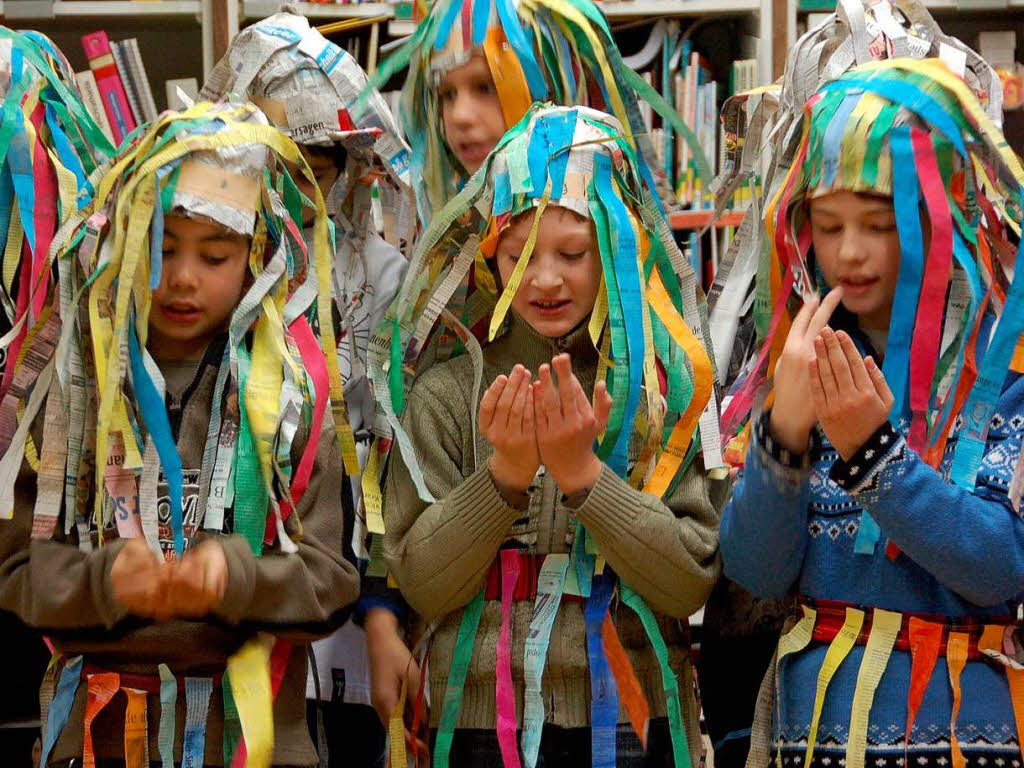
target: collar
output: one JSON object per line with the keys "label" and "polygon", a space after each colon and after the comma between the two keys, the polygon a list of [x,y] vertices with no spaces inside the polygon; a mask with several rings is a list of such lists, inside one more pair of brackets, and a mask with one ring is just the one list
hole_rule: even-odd
{"label": "collar", "polygon": [[574,329],[562,337],[552,338],[540,334],[512,310],[510,309],[508,329],[503,336],[495,341],[493,346],[499,346],[512,352],[515,359],[536,374],[541,364],[550,363],[554,356],[566,352],[571,356],[574,370],[597,366],[598,353],[591,341],[588,328],[590,319],[589,315]]}

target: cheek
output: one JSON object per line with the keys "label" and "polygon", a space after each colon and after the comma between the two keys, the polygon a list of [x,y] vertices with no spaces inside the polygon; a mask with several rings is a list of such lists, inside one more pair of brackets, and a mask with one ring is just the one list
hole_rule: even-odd
{"label": "cheek", "polygon": [[835,266],[836,260],[835,255],[837,246],[833,238],[822,235],[812,235],[812,246],[814,262],[823,275],[830,286],[835,284],[835,279],[836,275]]}
{"label": "cheek", "polygon": [[600,287],[602,274],[599,254],[593,251],[589,255],[571,266],[569,277],[576,297],[581,304],[592,306],[596,301]]}

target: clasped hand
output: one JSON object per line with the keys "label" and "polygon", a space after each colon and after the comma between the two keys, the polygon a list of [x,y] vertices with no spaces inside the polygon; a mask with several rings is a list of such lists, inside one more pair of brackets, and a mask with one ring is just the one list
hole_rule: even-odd
{"label": "clasped hand", "polygon": [[776,439],[791,452],[799,454],[805,451],[811,429],[818,423],[841,457],[848,460],[888,418],[894,399],[882,372],[872,357],[863,358],[847,333],[830,329],[827,323],[842,297],[842,288],[835,288],[821,301],[814,299],[805,303],[793,322],[775,370],[774,382],[775,400],[771,413],[771,430]]}
{"label": "clasped hand", "polygon": [[110,578],[115,597],[129,612],[138,616],[163,621],[179,618],[199,618],[214,610],[222,601],[227,585],[228,576],[226,559],[223,548],[215,539],[208,539],[186,553],[180,561],[164,561],[155,555],[144,539],[131,539],[119,552],[111,568]]}
{"label": "clasped hand", "polygon": [[[603,466],[593,450],[594,442],[607,425],[612,403],[603,381],[596,384],[591,403],[572,371],[570,356],[563,353],[539,368],[539,381],[533,382],[530,371],[517,364],[508,376],[499,375],[481,398],[478,423],[481,433],[494,447],[489,469],[497,483],[510,489],[522,491],[528,488],[542,462],[564,493],[570,494],[595,484]],[[555,385],[552,368],[559,381]]]}

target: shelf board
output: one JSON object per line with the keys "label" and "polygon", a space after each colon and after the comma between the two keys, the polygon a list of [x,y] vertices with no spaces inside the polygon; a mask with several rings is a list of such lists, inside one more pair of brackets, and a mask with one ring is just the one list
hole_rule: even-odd
{"label": "shelf board", "polygon": [[141,18],[161,16],[182,16],[197,17],[201,11],[201,0],[25,0],[9,1],[5,3],[0,1],[0,14],[11,20],[45,20],[67,18]]}
{"label": "shelf board", "polygon": [[760,0],[607,0],[596,2],[609,20],[621,20],[643,18],[678,17],[759,12],[760,8]]}
{"label": "shelf board", "polygon": [[[710,224],[714,214],[714,210],[689,210],[670,213],[668,217],[670,226],[674,229],[700,229]],[[714,224],[715,228],[735,227],[740,225],[746,213],[746,209],[736,211],[726,211]]]}
{"label": "shelf board", "polygon": [[[391,3],[381,2],[355,3],[346,4],[334,3],[300,3],[293,4],[299,11],[308,18],[325,19],[337,19],[367,17],[385,15],[393,18],[394,12]],[[243,5],[243,14],[245,19],[259,19],[275,14],[280,8],[280,0],[246,0]]]}
{"label": "shelf board", "polygon": [[391,37],[406,37],[411,35],[416,31],[417,23],[411,19],[392,19],[388,25],[388,32]]}

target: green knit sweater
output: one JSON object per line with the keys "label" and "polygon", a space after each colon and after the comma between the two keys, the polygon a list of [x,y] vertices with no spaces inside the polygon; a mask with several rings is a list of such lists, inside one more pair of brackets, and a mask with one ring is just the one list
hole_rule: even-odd
{"label": "green knit sweater", "polygon": [[[553,479],[542,470],[531,487],[528,511],[509,507],[493,483],[486,463],[494,449],[471,426],[481,393],[473,392],[472,361],[466,355],[430,368],[414,385],[403,417],[427,485],[438,502],[429,505],[420,500],[402,456],[394,454],[385,496],[385,557],[408,602],[429,621],[442,617],[430,654],[431,721],[437,725],[462,610],[483,587],[487,572],[504,542],[512,541],[532,554],[564,553],[570,550],[577,518],[586,526],[611,568],[643,596],[657,615],[679,682],[691,751],[698,752],[699,741],[687,636],[682,621],[703,605],[719,573],[717,514],[708,497],[704,472],[696,464],[687,471],[666,501],[635,490],[606,467],[585,501],[576,510],[566,507]],[[582,602],[563,602],[555,621],[543,681],[546,723],[568,728],[589,726],[591,700]],[[593,390],[598,361],[585,324],[561,340],[541,336],[515,316],[508,332],[484,348],[483,387],[521,362],[536,375],[540,365],[565,350],[571,353],[574,371],[586,392]],[[469,670],[458,728],[495,728],[495,651],[500,625],[500,602],[485,603]],[[629,608],[613,600],[611,613],[655,718],[666,713],[660,670],[640,621]],[[519,722],[522,718],[524,645],[533,611],[532,600],[512,604],[512,668]],[[632,459],[641,446],[635,438],[629,451]]]}

